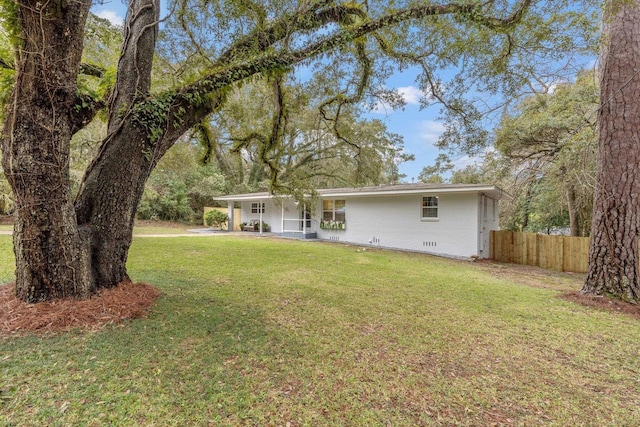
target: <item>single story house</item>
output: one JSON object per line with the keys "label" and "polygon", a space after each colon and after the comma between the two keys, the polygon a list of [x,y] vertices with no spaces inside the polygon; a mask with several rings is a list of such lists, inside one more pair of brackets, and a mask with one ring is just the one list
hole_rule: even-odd
{"label": "single story house", "polygon": [[499,200],[512,197],[494,185],[443,184],[432,184],[418,183],[356,188],[319,189],[314,201],[301,204],[286,196],[275,196],[268,193],[239,194],[217,197],[216,201],[228,201],[229,224],[233,224],[234,205],[240,203],[242,221],[268,225],[268,231],[276,234],[319,239],[363,245],[421,252],[460,258],[489,258],[489,235],[491,230],[498,230]]}

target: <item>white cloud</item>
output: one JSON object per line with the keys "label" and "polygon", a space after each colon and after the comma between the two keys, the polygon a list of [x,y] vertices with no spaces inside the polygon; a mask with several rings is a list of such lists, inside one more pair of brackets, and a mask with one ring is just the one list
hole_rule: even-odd
{"label": "white cloud", "polygon": [[420,125],[420,138],[424,141],[434,146],[441,134],[445,131],[445,127],[443,123],[436,121],[429,120],[423,121]]}
{"label": "white cloud", "polygon": [[[407,86],[403,87],[398,87],[395,91],[404,101],[405,105],[418,105],[421,98],[424,94],[420,89],[413,86]],[[379,101],[375,106],[372,111],[378,114],[388,114],[396,110],[388,103],[383,101]]]}
{"label": "white cloud", "polygon": [[95,15],[101,18],[105,19],[109,21],[114,25],[121,26],[123,23],[124,19],[114,11],[105,9],[97,12],[96,11]]}
{"label": "white cloud", "polygon": [[400,94],[404,100],[406,104],[411,105],[418,105],[421,98],[424,94],[421,90],[413,86],[408,86],[406,87],[401,87],[397,88],[396,92]]}

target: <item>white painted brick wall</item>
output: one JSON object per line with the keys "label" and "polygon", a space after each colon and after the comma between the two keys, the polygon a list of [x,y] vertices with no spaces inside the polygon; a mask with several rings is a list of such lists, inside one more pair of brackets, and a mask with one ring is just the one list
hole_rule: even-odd
{"label": "white painted brick wall", "polygon": [[[438,220],[421,220],[421,205],[423,195],[404,195],[379,197],[354,197],[346,199],[346,230],[341,231],[325,230],[318,230],[318,238],[367,245],[404,249],[459,257],[488,256],[488,241],[486,241],[486,254],[479,254],[479,201],[481,197],[477,194],[433,194],[423,196],[438,196]],[[491,224],[487,223],[487,228],[497,226],[497,218]]]}

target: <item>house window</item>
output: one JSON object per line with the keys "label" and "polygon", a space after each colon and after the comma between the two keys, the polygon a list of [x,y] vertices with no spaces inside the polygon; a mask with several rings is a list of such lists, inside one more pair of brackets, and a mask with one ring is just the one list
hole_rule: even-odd
{"label": "house window", "polygon": [[438,219],[438,197],[434,196],[427,196],[422,198],[422,208],[421,217],[424,219]]}
{"label": "house window", "polygon": [[254,214],[264,213],[265,211],[265,204],[263,203],[251,203],[251,213]]}
{"label": "house window", "polygon": [[323,208],[322,221],[332,221],[339,222],[344,224],[346,221],[346,204],[345,200],[323,200]]}

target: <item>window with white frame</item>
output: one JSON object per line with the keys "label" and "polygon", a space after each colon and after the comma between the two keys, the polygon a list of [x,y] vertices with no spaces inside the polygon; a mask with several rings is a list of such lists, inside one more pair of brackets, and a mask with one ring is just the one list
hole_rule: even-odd
{"label": "window with white frame", "polygon": [[422,197],[422,201],[421,218],[424,219],[438,219],[438,196],[426,196]]}
{"label": "window with white frame", "polygon": [[265,203],[257,203],[253,202],[255,203],[251,203],[251,213],[254,214],[264,213],[265,211]]}
{"label": "window with white frame", "polygon": [[342,199],[325,199],[322,204],[323,208],[321,228],[332,228],[343,229],[346,222],[346,201]]}

